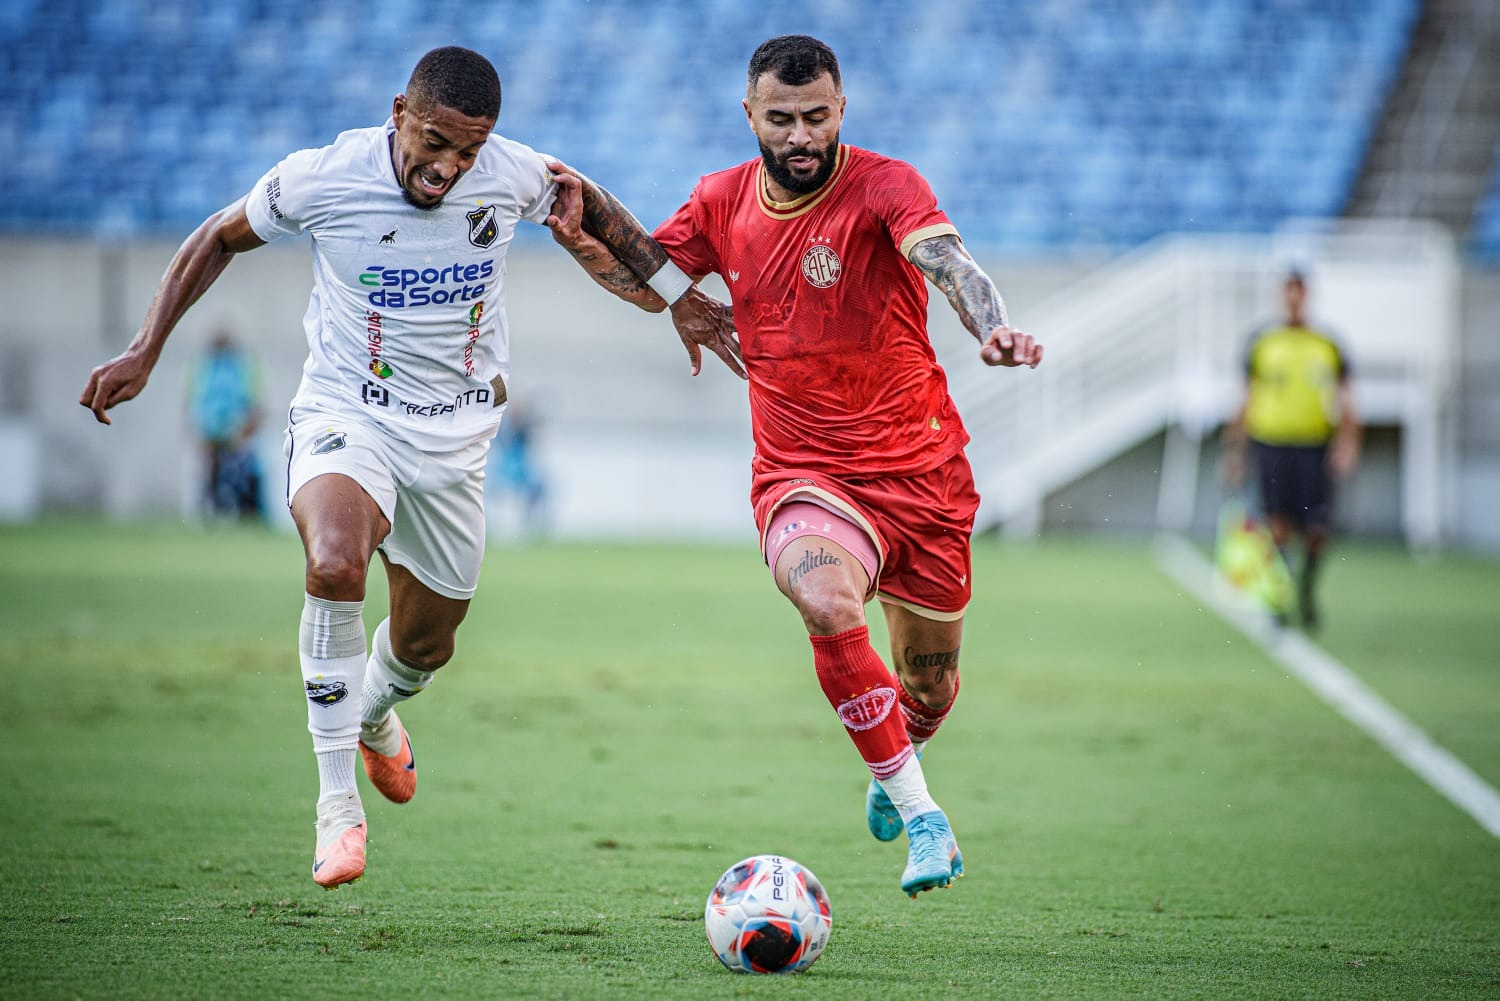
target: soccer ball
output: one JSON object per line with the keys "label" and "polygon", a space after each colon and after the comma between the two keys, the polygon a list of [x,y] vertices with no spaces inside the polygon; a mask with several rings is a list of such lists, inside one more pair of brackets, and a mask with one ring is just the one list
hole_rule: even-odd
{"label": "soccer ball", "polygon": [[709,895],[705,909],[705,929],[710,946],[724,966],[736,973],[795,973],[807,969],[822,952],[828,940],[832,925],[830,901],[821,883],[810,870],[790,859],[775,855],[757,855],[738,862],[723,873]]}

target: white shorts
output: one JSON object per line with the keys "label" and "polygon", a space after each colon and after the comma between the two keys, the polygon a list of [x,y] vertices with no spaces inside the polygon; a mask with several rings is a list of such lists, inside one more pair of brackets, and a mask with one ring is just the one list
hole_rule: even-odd
{"label": "white shorts", "polygon": [[350,477],[364,489],[391,524],[391,531],[379,547],[391,562],[405,567],[425,586],[440,595],[459,600],[471,599],[477,585],[485,543],[484,486],[485,463],[491,442],[488,438],[449,452],[426,452],[388,433],[379,423],[356,416],[298,405],[291,409],[284,450],[288,458],[287,506],[304,484],[321,475],[335,473]]}

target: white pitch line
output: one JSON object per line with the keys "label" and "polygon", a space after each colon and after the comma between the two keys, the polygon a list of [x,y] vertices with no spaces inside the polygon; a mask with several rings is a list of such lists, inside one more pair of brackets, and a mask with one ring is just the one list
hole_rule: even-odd
{"label": "white pitch line", "polygon": [[1229,585],[1200,553],[1178,535],[1159,536],[1155,549],[1158,566],[1170,577],[1209,606],[1304,683],[1322,699],[1496,837],[1500,839],[1500,793],[1391,706],[1336,659],[1298,633],[1276,627],[1255,601]]}

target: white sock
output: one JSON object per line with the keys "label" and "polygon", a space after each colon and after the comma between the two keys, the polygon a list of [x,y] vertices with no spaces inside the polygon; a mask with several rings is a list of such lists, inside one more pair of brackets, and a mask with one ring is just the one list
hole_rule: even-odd
{"label": "white sock", "polygon": [[397,728],[386,725],[392,707],[417,695],[431,683],[435,672],[417,670],[403,663],[394,655],[389,636],[389,617],[380,623],[374,634],[361,692],[360,709],[363,740],[380,754],[392,755],[399,751],[399,741]]}
{"label": "white sock", "polygon": [[362,687],[365,670],[365,647],[361,602],[338,602],[307,595],[305,601],[299,636],[299,657],[308,705],[309,727],[318,764],[321,800],[356,792],[354,761],[359,732],[359,701],[352,696]]}
{"label": "white sock", "polygon": [[905,823],[909,822],[913,817],[937,810],[938,806],[929,794],[919,759],[914,754],[889,778],[878,780]]}

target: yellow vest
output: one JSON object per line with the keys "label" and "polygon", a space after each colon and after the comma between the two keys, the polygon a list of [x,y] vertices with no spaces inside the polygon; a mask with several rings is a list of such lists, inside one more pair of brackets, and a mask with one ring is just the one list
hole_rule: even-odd
{"label": "yellow vest", "polygon": [[1327,443],[1338,423],[1337,387],[1346,373],[1346,361],[1333,341],[1319,332],[1301,326],[1279,326],[1262,331],[1251,344],[1248,360],[1249,396],[1246,412],[1246,431],[1252,439],[1273,445],[1318,445]]}

